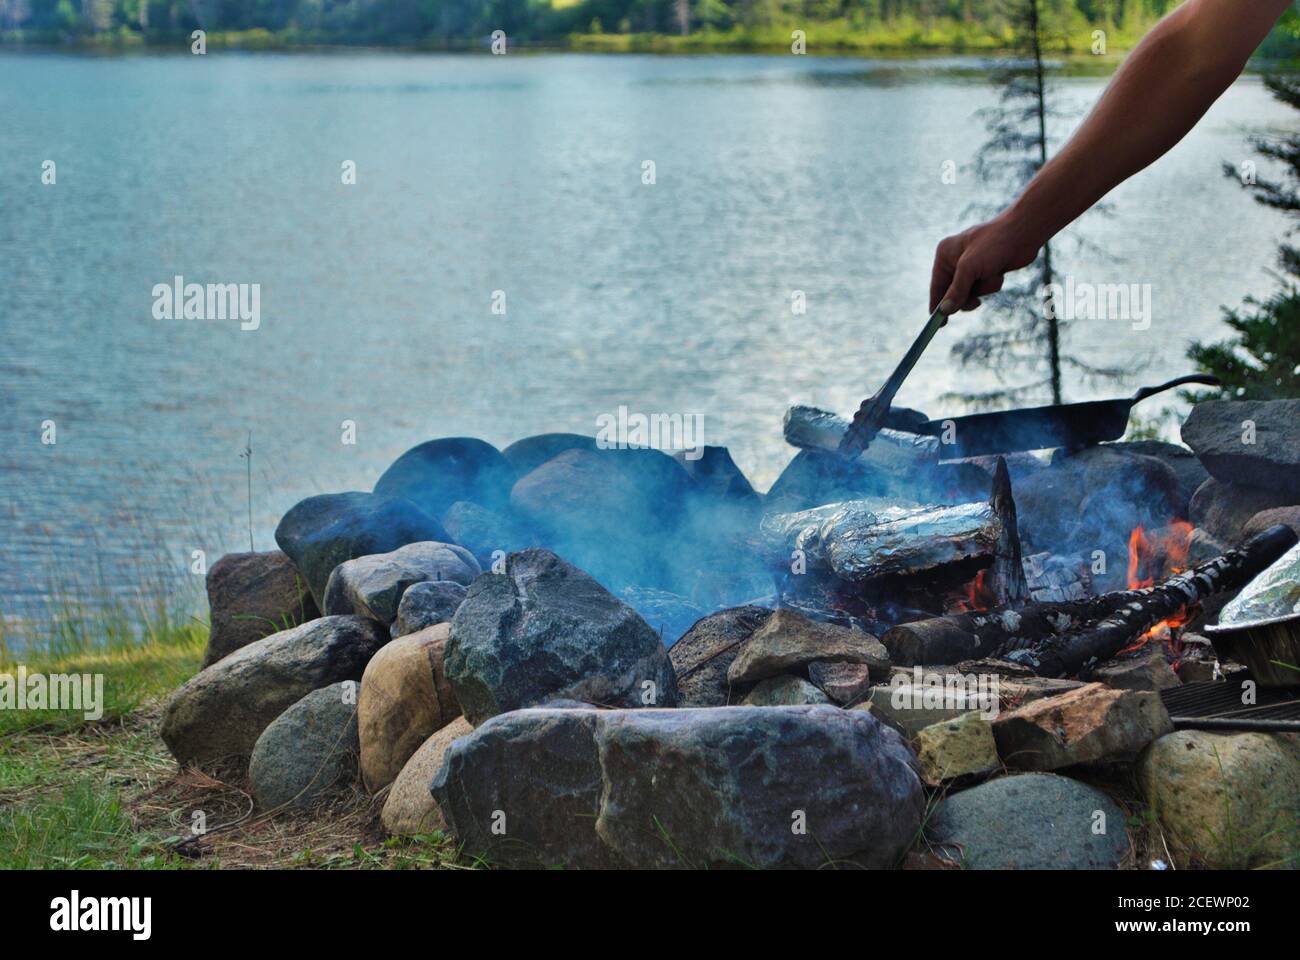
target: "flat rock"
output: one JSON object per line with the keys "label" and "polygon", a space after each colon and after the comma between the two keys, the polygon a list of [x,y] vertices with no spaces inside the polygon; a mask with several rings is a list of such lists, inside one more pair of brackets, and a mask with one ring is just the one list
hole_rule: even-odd
{"label": "flat rock", "polygon": [[758,683],[742,701],[742,705],[751,706],[786,706],[830,703],[829,698],[816,686],[800,677],[785,675],[766,679]]}
{"label": "flat rock", "polygon": [[403,592],[397,608],[397,615],[389,631],[394,638],[414,633],[440,623],[449,623],[467,594],[467,587],[459,582],[439,580],[414,583]]}
{"label": "flat rock", "polygon": [[826,694],[831,701],[843,705],[855,703],[864,697],[872,684],[870,664],[862,663],[817,661],[809,664],[808,669],[809,679]]}
{"label": "flat rock", "polygon": [[1300,867],[1300,835],[1295,828],[1300,820],[1300,736],[1284,734],[1246,733],[1225,734],[1188,730],[1173,732],[1155,741],[1142,756],[1137,767],[1137,781],[1175,853],[1198,860],[1211,869],[1241,869],[1271,866]]}
{"label": "flat rock", "polygon": [[301,501],[285,514],[275,532],[276,542],[303,575],[318,607],[323,608],[326,586],[335,566],[354,558],[386,553],[411,543],[427,541],[446,541],[449,537],[439,522],[408,500],[358,492],[314,496]]}
{"label": "flat rock", "polygon": [[259,736],[273,720],[308,693],[343,680],[359,681],[368,661],[390,638],[375,621],[352,616],[327,616],[249,644],[199,672],[171,695],[164,709],[160,733],[163,740],[181,765],[209,763],[228,759],[240,765],[249,757]]}
{"label": "flat rock", "polygon": [[631,608],[617,599],[586,573],[547,550],[536,548],[507,556],[505,574],[485,574],[474,582],[453,620],[446,655],[446,672],[467,718],[476,726],[491,716],[555,698],[567,698],[614,706],[675,706],[678,700],[673,668],[657,634]]}
{"label": "flat rock", "polygon": [[283,551],[228,553],[210,567],[206,575],[206,585],[210,614],[210,629],[208,645],[203,665],[208,666],[235,650],[271,634],[317,618],[320,614],[305,581]]}
{"label": "flat rock", "polygon": [[990,722],[979,714],[973,712],[964,714],[955,719],[927,726],[917,733],[916,742],[922,774],[927,783],[936,786],[945,781],[965,776],[992,772],[1001,766]]}
{"label": "flat rock", "polygon": [[465,547],[441,542],[417,542],[387,553],[360,557],[341,563],[331,574],[325,593],[325,611],[331,615],[355,614],[368,617],[388,626],[395,621],[402,596],[412,584],[429,581],[453,581],[467,587],[482,571],[473,555]]}
{"label": "flat rock", "polygon": [[693,707],[724,706],[730,702],[730,687],[728,671],[745,641],[773,615],[772,609],[750,605],[723,610],[699,620],[670,649],[669,656],[675,670],[681,705]]}
{"label": "flat rock", "polygon": [[882,676],[887,676],[890,668],[889,654],[879,640],[867,633],[832,624],[815,621],[791,609],[785,608],[776,611],[749,639],[728,669],[728,680],[733,686],[751,684],[783,673],[804,672],[812,662],[842,662],[864,664]]}
{"label": "flat rock", "polygon": [[1224,481],[1211,476],[1194,494],[1189,509],[1191,522],[1197,527],[1203,529],[1220,542],[1234,545],[1245,539],[1245,528],[1252,519],[1263,511],[1292,506],[1293,496],[1275,490]]}
{"label": "flat rock", "polygon": [[381,812],[381,821],[388,833],[399,836],[419,836],[447,830],[447,824],[430,790],[430,784],[443,763],[448,750],[454,741],[471,733],[474,729],[464,717],[458,717],[428,738],[412,755],[393,782]]}
{"label": "flat rock", "polygon": [[1013,679],[1003,678],[999,680],[999,696],[1001,711],[1010,711],[1029,703],[1078,689],[1085,685],[1082,681],[1059,678],[1026,677]]}
{"label": "flat rock", "polygon": [[1053,697],[1038,700],[1010,712],[1000,714],[992,724],[1000,756],[1009,767],[1031,770],[1052,770],[1080,763],[1105,759],[1122,759],[1134,755],[1153,740],[1172,730],[1170,718],[1157,693],[1111,689],[1100,683],[1090,683],[1078,689]]}
{"label": "flat rock", "polygon": [[1180,679],[1159,650],[1152,649],[1141,655],[1109,660],[1097,665],[1091,672],[1091,679],[1112,688],[1145,691],[1157,691],[1181,685]]}
{"label": "flat rock", "polygon": [[373,794],[393,781],[410,757],[428,737],[460,715],[459,705],[445,674],[444,654],[451,624],[443,623],[392,641],[374,656],[364,671],[357,710],[362,774],[366,788]]}
{"label": "flat rock", "polygon": [[925,800],[911,754],[896,734],[869,717],[826,706],[665,710],[528,709],[497,716],[454,744],[431,789],[465,851],[504,866],[631,867],[818,867],[830,861],[883,868],[899,861],[919,828]]}
{"label": "flat rock", "polygon": [[1291,503],[1300,503],[1300,398],[1268,401],[1204,401],[1194,406],[1181,427],[1182,440],[1192,448],[1211,475],[1220,481],[1269,489],[1291,498]]}
{"label": "flat rock", "polygon": [[1077,869],[1106,870],[1118,868],[1130,848],[1124,812],[1106,795],[1082,783],[1052,774],[1031,773],[999,778],[948,796],[926,824],[926,837],[937,853],[970,869]]}
{"label": "flat rock", "polygon": [[922,729],[935,723],[954,720],[970,712],[993,713],[999,708],[996,702],[988,702],[975,693],[967,691],[955,691],[950,694],[920,685],[890,683],[872,686],[865,701],[850,709],[858,711],[868,711],[909,738],[914,738]]}
{"label": "flat rock", "polygon": [[437,439],[420,444],[403,453],[384,473],[375,484],[374,493],[409,500],[430,516],[441,517],[456,501],[471,501],[492,510],[503,510],[508,502],[510,489],[518,474],[495,447],[477,438],[458,437]]}
{"label": "flat rock", "polygon": [[263,731],[255,743],[249,765],[249,778],[258,807],[266,811],[288,804],[304,807],[330,792],[355,783],[358,766],[356,686],[355,681],[342,681],[309,693],[287,709]]}

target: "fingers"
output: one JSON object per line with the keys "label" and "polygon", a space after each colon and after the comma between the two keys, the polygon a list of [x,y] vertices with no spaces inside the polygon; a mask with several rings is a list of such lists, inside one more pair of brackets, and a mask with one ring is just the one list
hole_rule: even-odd
{"label": "fingers", "polygon": [[947,316],[965,309],[972,309],[965,305],[975,297],[974,287],[979,278],[971,265],[969,257],[963,255],[957,262],[952,278],[937,308]]}
{"label": "fingers", "polygon": [[955,237],[949,237],[942,241],[936,249],[930,286],[930,312],[936,309],[943,294],[948,288],[953,276],[953,266],[960,253],[960,241]]}

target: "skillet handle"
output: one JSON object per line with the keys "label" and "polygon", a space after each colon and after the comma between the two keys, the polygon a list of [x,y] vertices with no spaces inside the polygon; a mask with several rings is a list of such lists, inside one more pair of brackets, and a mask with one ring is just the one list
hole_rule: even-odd
{"label": "skillet handle", "polygon": [[1192,374],[1175,378],[1157,386],[1143,387],[1136,391],[1132,399],[1133,404],[1139,402],[1151,396],[1185,384],[1195,383],[1210,386],[1222,386],[1221,382],[1217,377],[1206,374]]}

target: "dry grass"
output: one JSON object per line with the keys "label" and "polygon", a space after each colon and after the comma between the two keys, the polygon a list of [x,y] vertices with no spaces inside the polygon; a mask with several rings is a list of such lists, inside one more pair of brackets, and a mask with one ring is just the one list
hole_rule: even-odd
{"label": "dry grass", "polygon": [[[115,720],[62,731],[25,730],[0,738],[0,867],[99,867],[209,869],[322,868],[441,868],[458,866],[455,845],[441,834],[409,839],[387,838],[379,822],[379,803],[357,787],[310,808],[255,814],[246,783],[240,778],[222,779],[197,769],[178,770],[158,736],[161,697]],[[205,820],[206,832],[195,837],[196,812]]]}

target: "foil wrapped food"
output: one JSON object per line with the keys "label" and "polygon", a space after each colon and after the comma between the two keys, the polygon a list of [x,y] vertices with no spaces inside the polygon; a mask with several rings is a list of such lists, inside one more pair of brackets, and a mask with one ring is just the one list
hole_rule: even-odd
{"label": "foil wrapped food", "polygon": [[1001,522],[988,503],[978,502],[948,506],[900,507],[881,500],[852,500],[765,518],[760,527],[766,550],[775,562],[786,563],[796,550],[801,551],[811,569],[825,569],[844,580],[857,582],[889,575],[905,575],[932,570],[953,563],[994,554],[1001,530]]}
{"label": "foil wrapped food", "polygon": [[[861,463],[890,476],[908,476],[937,464],[941,458],[938,438],[882,428],[870,445],[858,458]],[[850,423],[835,413],[806,405],[797,405],[787,409],[783,425],[785,441],[798,448],[836,451]]]}
{"label": "foil wrapped food", "polygon": [[1232,600],[1222,608],[1217,625],[1207,626],[1207,632],[1218,633],[1241,630],[1278,623],[1300,617],[1300,542],[1257,576]]}

